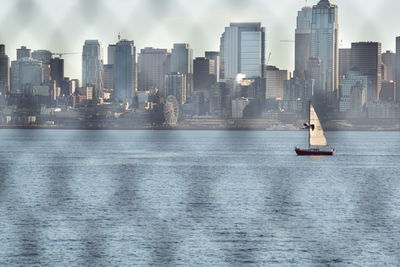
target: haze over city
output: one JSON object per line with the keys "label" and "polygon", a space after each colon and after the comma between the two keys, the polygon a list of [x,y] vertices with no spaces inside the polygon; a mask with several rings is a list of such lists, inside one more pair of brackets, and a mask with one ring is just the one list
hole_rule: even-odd
{"label": "haze over city", "polygon": [[[297,11],[306,5],[315,5],[318,1],[287,0],[275,1],[251,0],[247,1],[229,0],[220,1],[148,0],[141,1],[113,0],[57,1],[37,0],[18,0],[14,1],[0,0],[0,41],[7,44],[7,54],[15,61],[15,50],[22,45],[35,49],[48,49],[55,52],[77,52],[78,54],[65,57],[65,76],[81,77],[81,59],[82,45],[86,39],[97,39],[101,41],[105,55],[107,45],[116,42],[119,31],[124,39],[134,40],[137,48],[149,47],[172,48],[173,43],[189,43],[194,50],[194,56],[202,56],[204,51],[218,50],[221,34],[226,26],[231,22],[253,21],[262,23],[266,28],[267,53],[272,52],[270,64],[292,71],[294,67],[294,44],[280,40],[294,40],[294,33]],[[334,3],[339,6],[339,20],[341,47],[349,47],[352,41],[375,41],[382,42],[382,51],[396,49],[393,37],[399,35],[400,29],[393,22],[397,17],[397,12],[400,8],[400,2],[396,0],[373,1],[369,0],[338,0]]]}

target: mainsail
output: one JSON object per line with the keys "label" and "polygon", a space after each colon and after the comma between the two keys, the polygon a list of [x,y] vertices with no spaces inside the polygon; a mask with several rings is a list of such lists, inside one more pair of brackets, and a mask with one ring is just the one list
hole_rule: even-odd
{"label": "mainsail", "polygon": [[314,105],[310,105],[310,125],[309,129],[310,133],[310,138],[309,143],[310,141],[310,146],[328,146],[328,143],[326,138],[321,124],[317,114],[313,106]]}

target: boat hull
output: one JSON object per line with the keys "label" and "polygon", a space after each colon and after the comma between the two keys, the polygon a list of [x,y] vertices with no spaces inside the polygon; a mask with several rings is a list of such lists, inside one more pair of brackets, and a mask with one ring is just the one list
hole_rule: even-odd
{"label": "boat hull", "polygon": [[327,150],[309,149],[304,149],[296,148],[295,150],[297,155],[300,156],[332,156],[334,155],[336,151],[335,149]]}

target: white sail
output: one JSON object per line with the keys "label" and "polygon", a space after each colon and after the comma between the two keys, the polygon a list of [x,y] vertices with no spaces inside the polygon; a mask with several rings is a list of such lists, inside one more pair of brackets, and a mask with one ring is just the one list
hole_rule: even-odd
{"label": "white sail", "polygon": [[328,146],[328,143],[326,138],[321,124],[317,114],[313,106],[314,105],[310,105],[310,130],[309,128],[310,134],[310,146]]}

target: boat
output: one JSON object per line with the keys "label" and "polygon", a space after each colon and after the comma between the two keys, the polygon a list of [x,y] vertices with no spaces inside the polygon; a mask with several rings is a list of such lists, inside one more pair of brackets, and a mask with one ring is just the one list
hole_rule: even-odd
{"label": "boat", "polygon": [[309,111],[309,122],[304,124],[305,128],[309,130],[309,146],[306,150],[298,147],[295,148],[295,151],[298,156],[333,156],[336,152],[335,148],[331,148],[324,133],[323,128],[313,105],[310,102]]}

